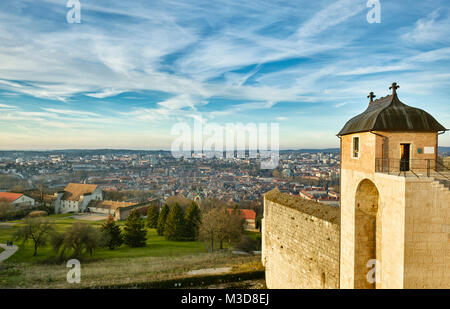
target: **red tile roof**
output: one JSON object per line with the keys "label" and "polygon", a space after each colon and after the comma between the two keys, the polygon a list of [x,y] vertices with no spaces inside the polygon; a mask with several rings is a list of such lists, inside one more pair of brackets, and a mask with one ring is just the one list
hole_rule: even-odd
{"label": "red tile roof", "polygon": [[[240,211],[240,215],[243,219],[250,220],[255,220],[256,218],[256,212],[252,210],[246,209],[239,209]],[[230,213],[232,213],[233,209],[229,208],[226,210]]]}
{"label": "red tile roof", "polygon": [[23,194],[16,193],[4,192],[0,192],[0,201],[3,200],[5,200],[9,202],[13,202],[22,196]]}

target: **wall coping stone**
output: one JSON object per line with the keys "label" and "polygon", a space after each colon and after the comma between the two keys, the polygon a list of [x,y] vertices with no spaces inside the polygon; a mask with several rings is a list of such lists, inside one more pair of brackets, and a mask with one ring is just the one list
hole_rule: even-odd
{"label": "wall coping stone", "polygon": [[280,192],[278,188],[276,188],[264,194],[264,199],[296,210],[334,224],[340,226],[340,208],[305,199],[299,196],[293,195],[288,194]]}

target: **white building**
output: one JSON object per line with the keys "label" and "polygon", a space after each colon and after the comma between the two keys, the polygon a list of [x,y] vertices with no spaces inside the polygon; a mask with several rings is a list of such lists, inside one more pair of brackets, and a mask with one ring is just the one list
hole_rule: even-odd
{"label": "white building", "polygon": [[0,192],[0,202],[4,201],[11,204],[11,205],[18,206],[28,206],[33,207],[35,204],[35,200],[23,194],[17,193],[4,192]]}
{"label": "white building", "polygon": [[55,209],[55,213],[62,213],[75,212],[73,213],[85,212],[90,201],[95,200],[103,200],[102,192],[101,188],[94,184],[85,184],[69,183],[63,191],[56,193],[56,200],[54,201]]}

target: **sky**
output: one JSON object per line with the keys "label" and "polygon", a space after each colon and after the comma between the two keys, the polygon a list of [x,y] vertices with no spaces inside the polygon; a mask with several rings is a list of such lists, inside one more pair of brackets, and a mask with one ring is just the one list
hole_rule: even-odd
{"label": "sky", "polygon": [[[448,0],[396,1],[380,0],[381,23],[369,23],[366,16],[371,10],[366,1],[356,0],[325,1],[275,0],[201,0],[171,1],[139,0],[129,1],[81,0],[80,23],[68,23],[66,16],[69,11],[66,0],[15,0],[0,2],[0,150],[90,148],[169,149],[176,136],[171,134],[172,127],[179,122],[228,123],[279,123],[280,149],[340,147],[337,133],[350,118],[364,111],[368,103],[367,94],[373,90],[378,98],[390,94],[389,85],[395,81],[400,85],[399,98],[406,104],[426,110],[444,126],[450,129],[450,4]],[[439,136],[439,146],[450,146],[450,132]]]}

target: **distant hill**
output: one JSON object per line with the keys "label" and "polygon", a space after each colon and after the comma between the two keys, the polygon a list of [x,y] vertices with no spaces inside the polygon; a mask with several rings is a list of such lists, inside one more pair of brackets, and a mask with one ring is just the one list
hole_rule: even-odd
{"label": "distant hill", "polygon": [[17,154],[38,155],[61,154],[67,154],[83,156],[84,155],[99,155],[118,154],[122,155],[139,154],[153,154],[166,153],[170,151],[162,150],[143,150],[121,149],[63,149],[61,150],[10,150],[0,151],[0,155],[9,154]]}
{"label": "distant hill", "polygon": [[340,152],[340,148],[327,148],[323,149],[305,149],[287,150],[280,150],[280,153],[287,152],[307,153],[313,153],[324,152],[329,153]]}
{"label": "distant hill", "polygon": [[[121,149],[65,149],[63,150],[3,150],[5,151],[0,150],[0,155],[11,154],[17,154],[22,153],[30,155],[39,155],[58,154],[69,153],[73,155],[81,155],[118,154],[159,154],[168,153],[171,151],[165,150],[143,150]],[[322,149],[292,149],[280,150],[280,153],[316,153],[320,152],[327,153],[336,153],[340,152],[340,148],[326,148]],[[450,152],[450,147],[445,146],[441,146],[437,149],[440,153],[445,152]]]}
{"label": "distant hill", "polygon": [[438,152],[450,152],[450,147],[440,147],[442,146],[438,147]]}
{"label": "distant hill", "polygon": [[[289,152],[308,153],[313,153],[324,152],[329,153],[340,152],[340,148],[326,148],[324,149],[306,149],[286,150],[280,150],[281,153],[285,152]],[[450,152],[450,147],[442,146],[441,145],[438,149],[438,152],[442,153],[443,152]]]}

